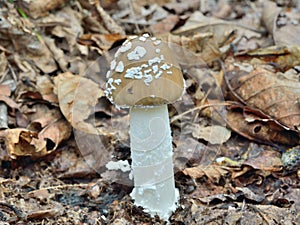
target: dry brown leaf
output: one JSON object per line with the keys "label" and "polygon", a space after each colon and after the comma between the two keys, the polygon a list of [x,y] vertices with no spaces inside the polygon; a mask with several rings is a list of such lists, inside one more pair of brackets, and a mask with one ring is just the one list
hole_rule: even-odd
{"label": "dry brown leaf", "polygon": [[78,38],[78,43],[88,46],[92,46],[98,49],[98,52],[102,55],[104,51],[108,51],[113,45],[116,42],[126,38],[126,35],[118,34],[84,34]]}
{"label": "dry brown leaf", "polygon": [[33,131],[39,132],[40,131],[47,126],[48,126],[53,123],[62,119],[63,117],[59,109],[60,108],[54,107],[53,109],[49,108],[46,104],[34,104],[34,105],[28,108],[23,106],[22,111],[22,112],[24,116],[25,114],[28,119],[29,125],[28,123],[27,128]]}
{"label": "dry brown leaf", "polygon": [[138,1],[119,1],[117,6],[121,9],[116,13],[114,13],[113,18],[118,22],[124,24],[133,24],[136,26],[140,25],[144,26],[148,26],[154,24],[155,24],[168,16],[169,14],[163,7],[156,4],[147,4],[149,3],[143,4],[142,2]]}
{"label": "dry brown leaf", "polygon": [[116,34],[120,34],[124,35],[125,33],[122,27],[117,24],[105,10],[101,7],[100,2],[94,2],[94,5],[103,23],[105,28],[107,29],[109,33]]}
{"label": "dry brown leaf", "polygon": [[[75,51],[79,51],[82,55],[87,55],[87,47],[85,46],[79,45],[77,42],[77,37],[83,34],[84,32],[82,25],[83,15],[78,12],[74,10],[69,6],[66,6],[61,10],[56,13],[56,17],[60,18],[62,23],[56,25],[51,31],[51,33],[55,36],[63,39],[67,41],[67,46],[65,45],[62,47],[67,50],[73,55]],[[68,24],[66,25],[63,24]]]}
{"label": "dry brown leaf", "polygon": [[239,105],[233,105],[230,107],[228,107],[228,112],[226,117],[227,125],[233,130],[239,134],[251,140],[272,145],[280,144],[292,146],[299,144],[300,140],[299,133],[294,131],[288,130],[280,124],[264,114],[260,111]]}
{"label": "dry brown leaf", "polygon": [[32,132],[26,129],[20,128],[17,128],[13,129],[7,129],[5,132],[5,138],[6,150],[12,159],[16,159],[19,156],[39,156],[47,154],[46,145],[46,140],[38,139],[38,135],[36,132]]}
{"label": "dry brown leaf", "polygon": [[251,63],[254,64],[263,64],[263,62],[273,65],[277,68],[284,71],[289,69],[295,66],[299,66],[300,64],[300,46],[298,45],[292,45],[288,46],[272,46],[264,48],[257,49],[240,54],[240,56],[244,57],[245,56],[250,56]]}
{"label": "dry brown leaf", "polygon": [[22,156],[29,156],[33,158],[38,158],[49,154],[56,150],[58,146],[62,141],[66,140],[70,137],[71,133],[71,128],[69,124],[63,119],[53,122],[47,126],[39,133],[22,128],[18,128],[10,129],[5,130],[5,139],[6,149],[9,155],[13,159]]}
{"label": "dry brown leaf", "polygon": [[[237,190],[241,191],[246,198],[252,201],[258,202],[262,202],[265,198],[266,197],[264,193],[259,193],[259,191],[262,191],[260,189],[252,190],[250,188],[246,187],[236,187]],[[258,193],[256,193],[257,191]]]}
{"label": "dry brown leaf", "polygon": [[52,56],[52,54],[46,45],[44,41],[42,42],[39,40],[32,40],[31,43],[25,42],[23,48],[27,47],[27,53],[26,57],[28,57],[33,61],[34,61],[35,66],[46,74],[47,74],[51,73],[58,69],[55,61]]}
{"label": "dry brown leaf", "polygon": [[51,53],[43,41],[42,36],[34,25],[30,20],[27,20],[21,17],[15,10],[9,13],[9,17],[5,16],[0,11],[1,23],[0,28],[1,38],[1,44],[4,43],[2,39],[5,39],[5,46],[12,51],[16,55],[20,55],[21,61],[34,61],[34,66],[45,73],[49,73],[54,72],[57,68],[55,61],[52,57]]}
{"label": "dry brown leaf", "polygon": [[52,104],[57,104],[58,102],[57,95],[53,93],[54,85],[50,77],[45,75],[43,76],[37,76],[36,80],[36,86],[37,90],[41,95],[43,100],[47,101]]}
{"label": "dry brown leaf", "polygon": [[170,32],[175,26],[178,22],[179,21],[179,17],[176,15],[169,15],[169,16],[159,22],[152,25],[150,27],[151,32],[155,34],[160,34]]}
{"label": "dry brown leaf", "polygon": [[189,37],[184,36],[180,36],[167,33],[168,34],[157,35],[159,38],[169,43],[169,46],[172,50],[177,59],[180,64],[193,65],[204,65],[213,61],[220,57],[221,53],[215,44],[212,39],[213,37],[212,33],[201,33],[189,36]]}
{"label": "dry brown leaf", "polygon": [[56,86],[60,109],[65,117],[71,124],[75,128],[81,131],[88,133],[97,134],[96,128],[90,123],[86,121],[92,112],[100,97],[104,96],[103,90],[95,83],[93,81],[83,77],[73,75],[69,71],[58,75],[54,80]]}
{"label": "dry brown leaf", "polygon": [[178,2],[176,1],[172,1],[164,5],[164,7],[168,9],[169,11],[173,11],[178,15],[180,15],[187,11],[193,11],[199,8],[199,0],[191,0],[187,1],[182,1]]}
{"label": "dry brown leaf", "polygon": [[261,151],[260,154],[255,157],[252,157],[243,162],[243,165],[251,166],[252,168],[265,171],[270,171],[272,172],[281,171],[282,169],[281,154],[278,152],[270,150],[264,150],[266,151]]}
{"label": "dry brown leaf", "polygon": [[11,92],[9,85],[0,84],[0,91],[1,95],[6,96],[10,96]]}
{"label": "dry brown leaf", "polygon": [[66,0],[19,0],[18,2],[17,0],[17,5],[28,15],[35,19],[36,19],[39,17],[43,16],[53,10],[59,7],[61,7],[68,1]]}
{"label": "dry brown leaf", "polygon": [[[257,31],[251,27],[247,27],[240,24],[210,17],[204,16],[201,12],[197,11],[190,16],[185,25],[174,31],[173,33],[178,35],[182,35],[189,36],[199,33],[212,33],[213,35],[214,45],[218,47],[218,48],[227,45],[234,43],[238,40],[242,37],[246,37],[248,40],[252,38],[261,38],[261,31]],[[236,41],[233,41],[231,37],[234,33],[236,37],[233,37]]]}
{"label": "dry brown leaf", "polygon": [[194,179],[201,178],[205,176],[209,178],[212,182],[218,183],[220,179],[229,173],[229,170],[225,167],[220,166],[211,164],[212,165],[203,166],[205,165],[197,165],[199,166],[184,169],[183,172],[184,174],[189,176]]}
{"label": "dry brown leaf", "polygon": [[63,141],[68,140],[71,134],[72,130],[72,129],[69,123],[64,119],[59,119],[61,120],[54,121],[43,129],[38,135],[39,139],[47,141],[46,152],[44,153],[45,155],[50,153],[57,149],[57,148]]}
{"label": "dry brown leaf", "polygon": [[192,132],[193,137],[197,138],[198,139],[203,139],[207,141],[212,144],[222,144],[228,140],[230,138],[231,134],[230,130],[229,130],[225,127],[220,126],[216,125],[211,126],[203,127],[197,124],[194,124],[192,128],[193,131]]}
{"label": "dry brown leaf", "polygon": [[277,6],[275,2],[265,1],[264,4],[262,15],[263,20],[268,30],[273,36],[274,41],[276,45],[300,45],[300,38],[299,40],[300,33],[299,14],[298,12],[294,12],[289,9],[285,9]]}
{"label": "dry brown leaf", "polygon": [[299,103],[300,83],[289,79],[281,74],[276,74],[261,68],[257,68],[249,74],[242,71],[230,71],[225,77],[226,82],[230,90],[230,92],[242,102],[250,107],[258,109],[275,120],[292,130],[300,131],[300,105]]}
{"label": "dry brown leaf", "polygon": [[57,62],[59,66],[62,71],[67,71],[67,67],[68,63],[65,57],[63,50],[56,46],[55,41],[55,40],[48,37],[44,37],[44,41],[52,55],[52,56],[56,62]]}
{"label": "dry brown leaf", "polygon": [[15,101],[8,97],[4,95],[0,94],[0,103],[1,101],[6,103],[9,107],[16,109],[20,107],[19,106]]}
{"label": "dry brown leaf", "polygon": [[156,4],[160,6],[162,6],[169,3],[173,2],[175,0],[133,0],[133,3],[139,6],[146,6],[150,4]]}

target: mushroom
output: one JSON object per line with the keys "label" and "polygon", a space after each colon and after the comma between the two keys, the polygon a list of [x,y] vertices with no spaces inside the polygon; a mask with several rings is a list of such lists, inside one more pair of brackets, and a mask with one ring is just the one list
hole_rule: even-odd
{"label": "mushroom", "polygon": [[110,69],[107,73],[107,80],[105,93],[108,99],[118,107],[130,107],[130,143],[132,163],[132,172],[134,180],[134,187],[131,196],[137,206],[141,206],[152,215],[156,214],[166,221],[176,208],[179,196],[179,192],[175,187],[172,154],[172,139],[167,104],[177,101],[182,95],[184,91],[184,80],[180,67],[171,51],[166,43],[154,37],[145,34],[125,41],[117,51],[113,60],[110,65]]}

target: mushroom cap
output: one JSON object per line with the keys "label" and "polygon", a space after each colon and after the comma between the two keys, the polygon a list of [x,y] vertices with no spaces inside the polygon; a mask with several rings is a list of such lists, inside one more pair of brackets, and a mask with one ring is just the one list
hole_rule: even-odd
{"label": "mushroom cap", "polygon": [[107,97],[111,102],[119,107],[146,106],[154,106],[176,102],[182,95],[184,91],[184,79],[180,67],[173,54],[166,43],[154,37],[150,37],[147,33],[142,36],[133,38],[125,41],[121,47],[117,51],[113,60],[110,65],[110,69],[107,73],[107,80],[105,93]]}

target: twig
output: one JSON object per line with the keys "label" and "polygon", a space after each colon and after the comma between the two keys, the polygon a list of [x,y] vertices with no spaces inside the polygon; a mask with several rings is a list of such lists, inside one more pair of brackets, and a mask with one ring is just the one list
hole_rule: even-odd
{"label": "twig", "polygon": [[8,69],[4,72],[5,73],[1,75],[0,82],[1,84],[3,82],[5,78],[8,73],[9,70]]}
{"label": "twig", "polygon": [[17,81],[17,76],[12,67],[10,63],[8,62],[7,64],[11,72],[12,76],[12,77],[16,83]]}
{"label": "twig", "polygon": [[137,33],[140,33],[141,32],[138,25],[136,21],[137,21],[136,16],[134,10],[133,4],[132,1],[134,0],[130,0],[129,2],[131,14],[135,22],[134,23],[135,27],[137,31]]}
{"label": "twig", "polygon": [[182,113],[176,116],[175,116],[170,120],[171,122],[172,123],[177,120],[181,118],[185,115],[193,112],[197,110],[201,111],[202,110],[209,107],[220,106],[229,106],[233,104],[229,102],[223,102],[221,103],[207,104],[198,106],[198,107],[193,108]]}
{"label": "twig", "polygon": [[63,184],[65,185],[61,185],[53,186],[45,187],[35,190],[28,192],[28,194],[35,192],[39,190],[56,190],[70,188],[86,188],[90,185],[86,184]]}

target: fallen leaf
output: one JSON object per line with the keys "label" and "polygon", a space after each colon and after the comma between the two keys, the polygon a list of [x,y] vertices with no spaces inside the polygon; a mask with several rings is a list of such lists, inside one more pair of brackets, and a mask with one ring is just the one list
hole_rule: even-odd
{"label": "fallen leaf", "polygon": [[53,93],[54,87],[54,85],[52,80],[49,76],[45,75],[43,76],[37,76],[36,86],[37,90],[41,95],[43,100],[47,101],[52,104],[57,104],[58,102],[57,95]]}
{"label": "fallen leaf", "polygon": [[158,34],[166,33],[171,31],[175,26],[179,20],[179,17],[176,15],[169,15],[168,17],[162,20],[161,21],[150,26],[150,29],[153,33]]}
{"label": "fallen leaf", "polygon": [[29,131],[29,130],[21,128],[16,128],[14,129],[7,129],[5,132],[6,137],[5,138],[6,150],[12,159],[15,159],[20,156],[38,156],[45,155],[46,152],[47,154],[46,145],[46,141],[44,140],[38,139],[38,133]]}
{"label": "fallen leaf", "polygon": [[46,45],[51,53],[52,56],[55,61],[59,66],[62,71],[67,71],[68,63],[64,54],[63,50],[56,46],[55,41],[55,40],[48,37],[44,37],[43,39]]}
{"label": "fallen leaf", "polygon": [[0,91],[1,95],[8,96],[10,96],[11,92],[9,85],[6,85],[0,84]]}
{"label": "fallen leaf", "polygon": [[209,32],[205,32],[201,33],[197,33],[189,36],[181,35],[175,35],[167,33],[165,34],[157,35],[159,38],[169,43],[169,46],[172,50],[177,59],[180,64],[193,65],[206,65],[206,63],[210,63],[220,57],[222,53],[216,44],[213,39],[213,34]]}
{"label": "fallen leaf", "polygon": [[296,66],[300,66],[300,46],[298,45],[290,45],[288,46],[271,46],[264,48],[260,48],[253,50],[237,54],[237,57],[248,58],[251,62],[251,64],[260,66],[259,65],[267,63],[272,65],[276,68],[282,71],[285,71]]}
{"label": "fallen leaf", "polygon": [[19,108],[19,105],[12,99],[4,95],[0,94],[0,103],[1,101],[6,103],[9,107],[16,109]]}
{"label": "fallen leaf", "polygon": [[265,1],[263,7],[262,18],[269,32],[272,34],[275,44],[279,46],[286,45],[300,45],[299,34],[300,36],[300,26],[299,22],[298,22],[300,18],[298,13],[292,10],[283,8],[277,6],[275,2]]}
{"label": "fallen leaf", "polygon": [[213,41],[212,41],[219,51],[221,50],[219,48],[224,46],[225,44],[228,45],[236,42],[230,38],[232,34],[235,34],[234,39],[239,40],[243,37],[247,37],[248,40],[252,38],[260,38],[262,31],[253,29],[253,27],[248,27],[241,24],[236,23],[220,19],[204,16],[200,11],[195,11],[190,17],[185,24],[185,25],[174,31],[171,33],[178,35],[182,35],[189,36],[193,35],[197,33],[208,33],[206,32],[212,33],[213,37]]}
{"label": "fallen leaf", "polygon": [[84,34],[78,38],[78,43],[88,46],[93,46],[93,47],[98,49],[99,54],[103,55],[103,53],[107,51],[118,41],[120,41],[126,38],[126,36],[121,34]]}
{"label": "fallen leaf", "polygon": [[[81,15],[78,11],[74,10],[68,5],[61,10],[56,13],[55,16],[59,18],[64,23],[56,24],[56,25],[51,31],[52,35],[53,35],[66,41],[61,47],[66,50],[72,54],[74,54],[75,51],[79,51],[81,54],[86,55],[87,53],[87,47],[85,46],[79,45],[77,42],[77,37],[83,34],[84,33],[82,25],[83,15]],[[66,24],[68,25],[63,25]],[[71,24],[72,26],[69,25]]]}
{"label": "fallen leaf", "polygon": [[182,171],[184,174],[189,176],[194,179],[201,178],[205,176],[209,178],[212,182],[219,183],[220,179],[229,173],[229,172],[228,168],[216,165],[210,164],[212,165],[203,166],[205,165],[199,165],[195,167],[187,168]]}
{"label": "fallen leaf", "polygon": [[249,189],[251,188],[245,187],[236,187],[236,189],[242,192],[245,197],[246,198],[252,201],[258,202],[258,203],[263,201],[265,198],[265,194],[263,193],[255,193],[254,190]]}
{"label": "fallen leaf", "polygon": [[246,107],[236,104],[229,107],[227,113],[226,118],[227,126],[239,134],[251,140],[272,145],[281,144],[285,145],[292,146],[299,144],[300,138],[298,132],[286,129],[286,128],[271,118],[259,111],[252,108]]}
{"label": "fallen leaf", "polygon": [[232,95],[248,106],[259,110],[285,126],[292,130],[299,131],[300,129],[300,106],[299,101],[300,83],[289,79],[281,74],[276,74],[261,68],[257,68],[249,74],[242,71],[229,71],[225,77],[226,83]]}
{"label": "fallen leaf", "polygon": [[255,157],[248,158],[247,160],[243,162],[243,165],[251,166],[253,168],[259,170],[275,172],[277,171],[281,171],[282,169],[281,154],[278,152],[269,150],[265,150],[265,151],[260,152],[260,154]]}
{"label": "fallen leaf", "polygon": [[21,1],[17,1],[17,5],[28,15],[32,17],[33,19],[37,19],[39,17],[43,16],[51,11],[55,10],[57,8],[61,7],[67,3],[67,0],[28,0],[30,1],[23,0],[19,0]]}
{"label": "fallen leaf", "polygon": [[192,136],[198,139],[203,139],[207,141],[212,144],[221,144],[225,142],[230,138],[231,134],[230,130],[229,130],[225,127],[220,126],[216,125],[211,126],[203,127],[199,125],[195,124],[192,128],[193,129]]}
{"label": "fallen leaf", "polygon": [[58,146],[62,141],[66,140],[70,137],[71,133],[71,127],[64,119],[56,121],[50,124],[38,133],[27,129],[22,128],[18,128],[10,129],[5,130],[5,139],[6,149],[9,155],[13,159],[22,156],[29,156],[33,158],[38,158],[49,154],[56,150]]}
{"label": "fallen leaf", "polygon": [[97,103],[100,97],[104,96],[103,90],[99,86],[99,85],[88,79],[83,77],[73,75],[69,71],[58,75],[54,80],[58,97],[60,109],[65,117],[73,127],[79,130],[84,132],[93,134],[97,134],[98,132],[94,125],[86,121],[93,112],[93,109]]}
{"label": "fallen leaf", "polygon": [[59,119],[61,120],[54,121],[47,126],[39,133],[38,137],[42,140],[46,140],[47,144],[46,148],[47,152],[45,155],[48,154],[57,149],[58,146],[64,141],[68,140],[71,134],[72,130],[72,129],[69,123],[64,119]]}
{"label": "fallen leaf", "polygon": [[170,2],[165,4],[164,7],[168,9],[169,11],[173,11],[178,15],[180,15],[187,11],[193,10],[193,11],[199,8],[199,4],[201,3],[197,0],[191,0],[187,1],[183,1],[179,2],[175,1],[170,1]]}

